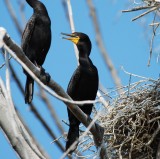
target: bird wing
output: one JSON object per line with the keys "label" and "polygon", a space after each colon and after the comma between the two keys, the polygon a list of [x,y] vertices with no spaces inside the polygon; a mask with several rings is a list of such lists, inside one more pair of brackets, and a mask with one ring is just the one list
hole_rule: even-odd
{"label": "bird wing", "polygon": [[22,42],[21,46],[24,52],[26,50],[29,43],[31,39],[34,29],[35,29],[36,17],[34,14],[30,19],[26,25],[25,29],[22,35]]}
{"label": "bird wing", "polygon": [[76,90],[79,89],[80,74],[81,72],[80,73],[80,68],[78,67],[75,71],[70,80],[69,84],[68,85],[67,92],[71,97],[75,96]]}

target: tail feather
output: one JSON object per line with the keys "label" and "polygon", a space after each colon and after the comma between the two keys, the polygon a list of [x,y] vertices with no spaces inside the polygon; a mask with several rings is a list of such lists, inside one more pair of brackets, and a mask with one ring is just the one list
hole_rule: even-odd
{"label": "tail feather", "polygon": [[30,104],[32,102],[34,89],[34,80],[29,76],[27,76],[25,88],[25,102],[26,104]]}
{"label": "tail feather", "polygon": [[71,145],[79,138],[79,126],[70,126],[67,138],[66,147],[66,152],[69,148],[70,149],[69,153],[71,153],[77,148],[78,142],[77,142],[75,146]]}

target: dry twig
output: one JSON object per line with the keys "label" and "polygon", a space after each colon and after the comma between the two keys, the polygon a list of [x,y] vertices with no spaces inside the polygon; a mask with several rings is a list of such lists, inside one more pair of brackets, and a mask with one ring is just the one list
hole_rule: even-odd
{"label": "dry twig", "polygon": [[19,23],[13,8],[12,9],[11,1],[7,0],[5,0],[6,5],[9,13],[10,13],[10,15],[13,20],[13,22],[14,22],[19,34],[20,34],[21,37],[22,32],[22,28]]}
{"label": "dry twig", "polygon": [[150,13],[154,13],[154,16],[152,24],[149,25],[153,27],[153,31],[151,40],[150,45],[150,53],[148,63],[147,65],[150,66],[151,56],[152,56],[153,44],[156,34],[157,31],[160,25],[159,26],[159,22],[155,22],[156,17],[157,15],[159,16],[160,1],[158,0],[141,0],[141,4],[134,4],[139,6],[137,6],[127,10],[123,10],[122,12],[132,12],[134,11],[147,10],[145,11],[139,15],[132,19],[132,21],[134,21]]}
{"label": "dry twig", "polygon": [[62,134],[64,134],[64,129],[61,124],[55,110],[54,109],[45,92],[41,87],[40,90],[40,96],[42,100],[45,104],[45,105],[48,109],[51,115],[51,116],[56,124],[56,125],[61,133]]}
{"label": "dry twig", "polygon": [[[93,0],[87,0],[87,2],[89,9],[95,31],[96,35],[95,34],[96,38],[96,41],[99,48],[102,56],[105,62],[105,63],[109,70],[111,74],[113,80],[117,88],[122,88],[122,86],[121,81],[113,64],[111,60],[107,51],[106,50],[103,40],[99,25],[98,20],[96,13],[96,10],[92,1]],[[118,93],[122,93],[122,89],[117,89]]]}

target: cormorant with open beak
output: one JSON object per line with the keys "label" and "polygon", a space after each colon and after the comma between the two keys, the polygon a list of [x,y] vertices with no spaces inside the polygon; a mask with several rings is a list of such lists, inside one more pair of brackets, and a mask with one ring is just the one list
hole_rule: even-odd
{"label": "cormorant with open beak", "polygon": [[[72,99],[77,101],[90,100],[95,100],[98,88],[99,79],[98,74],[97,68],[94,66],[90,58],[89,57],[91,50],[91,46],[92,48],[91,42],[89,38],[86,34],[78,32],[75,32],[71,34],[67,34],[63,33],[61,34],[66,36],[62,38],[72,41],[77,46],[79,53],[79,65],[73,74],[70,80],[67,90],[67,92]],[[72,113],[68,108],[69,126],[69,130],[67,138],[66,149],[67,150],[79,137],[79,128],[80,122]],[[79,106],[84,113],[89,116],[91,115],[93,104],[85,104],[80,106]],[[71,153],[76,149],[77,145],[69,152]]]}

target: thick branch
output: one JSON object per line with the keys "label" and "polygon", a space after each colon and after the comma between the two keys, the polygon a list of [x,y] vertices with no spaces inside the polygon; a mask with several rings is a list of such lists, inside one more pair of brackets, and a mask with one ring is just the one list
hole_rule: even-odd
{"label": "thick branch", "polygon": [[[12,146],[20,157],[21,158],[26,159],[30,158],[39,159],[45,159],[45,157],[43,157],[38,149],[34,143],[22,124],[19,119],[17,115],[11,108],[13,106],[9,105],[8,106],[8,101],[5,96],[4,93],[3,94],[1,90],[0,92],[0,126],[6,135],[10,142]],[[1,85],[0,88],[1,89]]]}
{"label": "thick branch", "polygon": [[21,114],[16,110],[17,115],[24,127],[28,133],[31,137],[33,141],[31,142],[35,142],[34,143],[37,147],[41,153],[45,158],[50,159],[50,158],[49,154],[45,151],[45,149],[41,147],[41,146],[37,140],[32,133],[28,126],[25,122],[24,119],[23,119]]}

